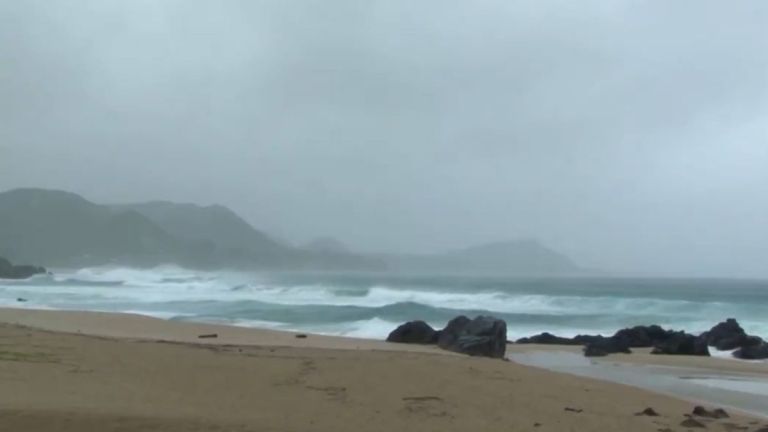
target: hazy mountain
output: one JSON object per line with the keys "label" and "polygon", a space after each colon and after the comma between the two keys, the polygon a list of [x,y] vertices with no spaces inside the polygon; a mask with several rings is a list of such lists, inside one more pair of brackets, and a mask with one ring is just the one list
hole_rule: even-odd
{"label": "hazy mountain", "polygon": [[344,253],[349,253],[349,248],[344,244],[335,238],[329,237],[319,237],[306,244],[304,248],[311,251],[323,252]]}
{"label": "hazy mountain", "polygon": [[40,263],[47,266],[73,267],[108,264],[146,266],[170,263],[199,268],[343,270],[378,270],[383,268],[380,262],[370,257],[358,256],[347,252],[305,250],[282,245],[254,228],[229,209],[219,206],[202,207],[197,205],[156,202],[111,206],[95,204],[73,193],[38,189],[18,189],[0,194],[0,255],[13,260]]}
{"label": "hazy mountain", "polygon": [[533,240],[520,240],[516,241],[496,242],[440,254],[426,255],[384,255],[380,256],[392,271],[416,272],[496,274],[522,275],[529,276],[562,275],[574,275],[588,273],[585,269],[581,268],[567,257]]}
{"label": "hazy mountain", "polygon": [[110,206],[117,211],[134,211],[144,216],[170,234],[178,238],[194,241],[206,242],[222,253],[235,254],[245,254],[271,261],[290,258],[291,249],[280,244],[265,234],[255,229],[231,210],[225,207],[217,205],[207,206],[200,206],[193,204],[181,204],[163,201]]}
{"label": "hazy mountain", "polygon": [[280,243],[254,228],[232,211],[222,206],[203,206],[165,202],[154,202],[108,206],[93,203],[73,193],[36,189],[18,189],[0,194],[0,255],[15,261],[32,262],[47,266],[86,266],[108,264],[146,266],[170,263],[200,268],[272,269],[299,270],[352,270],[436,273],[480,273],[534,275],[555,275],[576,274],[584,272],[567,257],[534,241],[499,242],[436,255],[355,254],[336,239],[325,237],[314,240],[301,249]]}
{"label": "hazy mountain", "polygon": [[47,266],[70,266],[101,264],[117,261],[137,265],[155,262],[176,261],[187,263],[194,248],[184,244],[138,213],[132,211],[114,212],[106,207],[97,205],[73,193],[35,189],[19,189],[0,194],[0,255],[16,261],[41,263]]}

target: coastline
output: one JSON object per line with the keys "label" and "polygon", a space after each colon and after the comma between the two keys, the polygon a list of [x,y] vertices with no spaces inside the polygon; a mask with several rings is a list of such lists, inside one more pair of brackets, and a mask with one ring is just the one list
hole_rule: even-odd
{"label": "coastline", "polygon": [[[0,427],[9,430],[161,430],[166,431],[199,430],[426,430],[562,430],[597,431],[609,430],[638,431],[677,430],[695,404],[681,399],[620,384],[551,371],[511,362],[461,356],[430,347],[309,334],[306,338],[297,338],[295,333],[207,324],[169,321],[130,314],[0,309],[0,375],[6,378],[0,393]],[[768,422],[732,411],[730,419],[705,422],[739,425],[752,431]],[[650,406],[661,414],[658,418],[634,415]],[[198,339],[199,334],[218,333],[216,339]]]}

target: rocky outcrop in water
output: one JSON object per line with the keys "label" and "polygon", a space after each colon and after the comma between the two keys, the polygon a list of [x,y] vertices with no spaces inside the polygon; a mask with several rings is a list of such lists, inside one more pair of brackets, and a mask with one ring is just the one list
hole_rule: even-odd
{"label": "rocky outcrop in water", "polygon": [[706,340],[707,344],[715,347],[719,350],[734,350],[733,356],[740,359],[755,360],[768,358],[768,344],[760,337],[747,334],[735,319],[730,318],[725,321],[717,324],[711,329],[700,336]]}
{"label": "rocky outcrop in water", "polygon": [[605,356],[610,354],[621,353],[629,354],[631,351],[630,346],[627,339],[621,338],[611,337],[609,338],[600,338],[596,339],[591,342],[586,344],[583,351],[585,356],[590,357],[596,357]]}
{"label": "rocky outcrop in water", "polygon": [[734,351],[733,356],[740,359],[751,360],[759,360],[768,359],[768,344],[761,338],[754,336],[749,336],[741,347]]}
{"label": "rocky outcrop in water", "polygon": [[439,333],[433,329],[430,325],[423,321],[417,320],[419,321],[412,321],[402,324],[390,333],[387,338],[387,342],[420,344],[437,344]]}
{"label": "rocky outcrop in water", "polygon": [[462,315],[451,320],[442,331],[436,331],[423,321],[413,321],[405,323],[391,332],[387,339],[388,342],[405,343],[436,344],[442,349],[474,356],[482,356],[494,358],[503,358],[506,352],[507,336],[506,323],[502,320],[487,316],[479,316],[473,319]]}
{"label": "rocky outcrop in water", "polygon": [[707,345],[713,346],[719,350],[732,350],[742,346],[746,341],[748,336],[744,330],[735,319],[729,317],[726,321],[719,323],[709,330],[700,336],[706,340]]}
{"label": "rocky outcrop in water", "polygon": [[669,339],[673,332],[664,329],[657,325],[651,325],[649,326],[637,326],[620,330],[614,334],[611,338],[623,340],[630,348],[643,348],[652,347]]}
{"label": "rocky outcrop in water", "polygon": [[0,257],[0,279],[26,279],[38,274],[43,274],[47,273],[46,269],[42,267],[30,265],[14,265],[9,261],[4,258]]}
{"label": "rocky outcrop in water", "polygon": [[708,356],[710,355],[706,340],[700,336],[695,336],[681,331],[673,333],[665,341],[655,344],[651,354],[681,355]]}
{"label": "rocky outcrop in water", "polygon": [[709,355],[705,338],[684,333],[667,330],[657,325],[637,326],[619,330],[613,336],[607,337],[599,335],[580,335],[573,338],[564,338],[547,333],[543,333],[532,337],[519,339],[516,343],[529,343],[567,345],[584,345],[584,356],[593,357],[604,356],[616,353],[631,353],[631,348],[653,348],[653,354],[688,355]]}
{"label": "rocky outcrop in water", "polygon": [[531,344],[554,345],[581,345],[584,343],[573,338],[560,337],[547,332],[545,332],[540,334],[528,337],[518,339],[515,343],[520,344]]}

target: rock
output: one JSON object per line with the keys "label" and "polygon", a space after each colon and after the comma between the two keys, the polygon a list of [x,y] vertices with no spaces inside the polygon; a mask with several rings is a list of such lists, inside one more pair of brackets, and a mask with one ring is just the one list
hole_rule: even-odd
{"label": "rock", "polygon": [[753,336],[748,339],[744,346],[736,350],[733,354],[734,357],[747,360],[757,360],[768,359],[768,343],[759,338]]}
{"label": "rock", "polygon": [[583,411],[583,409],[579,409],[570,407],[566,407],[565,406],[564,411],[578,413],[582,413]]}
{"label": "rock", "polygon": [[620,330],[614,334],[613,338],[620,338],[625,340],[628,345],[632,348],[651,347],[658,343],[664,342],[670,337],[673,332],[668,331],[657,325],[653,325],[649,326],[637,326]]}
{"label": "rock", "polygon": [[649,407],[642,411],[635,414],[637,416],[650,416],[655,417],[660,415],[654,410],[655,409]]}
{"label": "rock", "polygon": [[703,334],[701,336],[709,346],[714,346],[719,350],[730,350],[735,349],[743,345],[747,337],[746,333],[736,320],[729,317],[726,321],[719,323]]}
{"label": "rock", "polygon": [[26,302],[29,301],[25,298],[22,298],[20,297],[15,300],[18,302]]}
{"label": "rock", "polygon": [[438,337],[438,344],[440,347],[449,346],[455,343],[464,327],[471,321],[468,317],[461,315],[449,321],[444,329],[440,333]]}
{"label": "rock", "polygon": [[729,414],[722,408],[718,408],[711,411],[701,406],[695,406],[691,414],[701,417],[717,419],[726,418],[730,418]]}
{"label": "rock", "polygon": [[625,339],[612,337],[610,338],[601,338],[588,343],[584,348],[584,355],[588,357],[594,357],[605,356],[609,354],[620,353],[631,353],[629,345]]}
{"label": "rock", "polygon": [[545,332],[540,334],[525,338],[518,339],[515,343],[522,344],[534,344],[557,345],[581,345],[582,343],[571,338],[559,337],[547,332]]}
{"label": "rock", "polygon": [[387,342],[421,344],[437,344],[438,334],[430,325],[423,321],[411,321],[399,326],[388,335]]}
{"label": "rock", "polygon": [[578,335],[573,338],[568,338],[557,336],[547,332],[545,332],[540,334],[529,337],[519,339],[514,343],[523,344],[535,344],[558,345],[585,345],[592,342],[601,340],[605,337],[598,335]]}
{"label": "rock", "polygon": [[651,354],[682,355],[709,356],[709,352],[705,338],[698,337],[681,331],[682,332],[673,332],[668,339],[662,342],[655,344]]}
{"label": "rock", "polygon": [[689,417],[680,423],[680,426],[688,428],[706,428],[706,427],[703,423],[693,418]]}
{"label": "rock", "polygon": [[438,335],[438,346],[447,350],[475,356],[482,356],[494,358],[504,358],[506,350],[506,323],[502,320],[487,316],[479,316],[472,320],[464,316],[459,316],[450,321],[445,328]]}
{"label": "rock", "polygon": [[297,334],[296,333],[295,338],[300,339],[306,339],[308,336],[305,334]]}
{"label": "rock", "polygon": [[199,337],[197,338],[203,339],[214,338],[218,338],[218,334],[202,334],[197,336]]}
{"label": "rock", "polygon": [[590,343],[602,341],[605,337],[601,335],[578,335],[573,338],[573,341],[581,345],[586,345]]}
{"label": "rock", "polygon": [[45,268],[31,265],[14,265],[9,261],[1,257],[0,258],[0,279],[27,279],[35,275],[48,273]]}

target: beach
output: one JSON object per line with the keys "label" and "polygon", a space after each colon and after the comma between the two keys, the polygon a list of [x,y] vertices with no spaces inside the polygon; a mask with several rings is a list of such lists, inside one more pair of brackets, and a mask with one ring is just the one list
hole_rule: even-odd
{"label": "beach", "polygon": [[[0,374],[0,431],[123,431],[146,430],[169,431],[294,431],[305,430],[328,431],[391,430],[414,431],[446,430],[631,431],[687,430],[680,425],[695,403],[625,385],[565,374],[505,361],[463,356],[427,347],[309,334],[299,338],[295,333],[168,321],[135,315],[85,312],[2,309],[0,313]],[[757,430],[768,421],[731,411],[731,419],[715,420],[699,419],[711,430]],[[657,417],[635,415],[649,406],[661,414]],[[216,334],[215,339],[197,337]]]}

